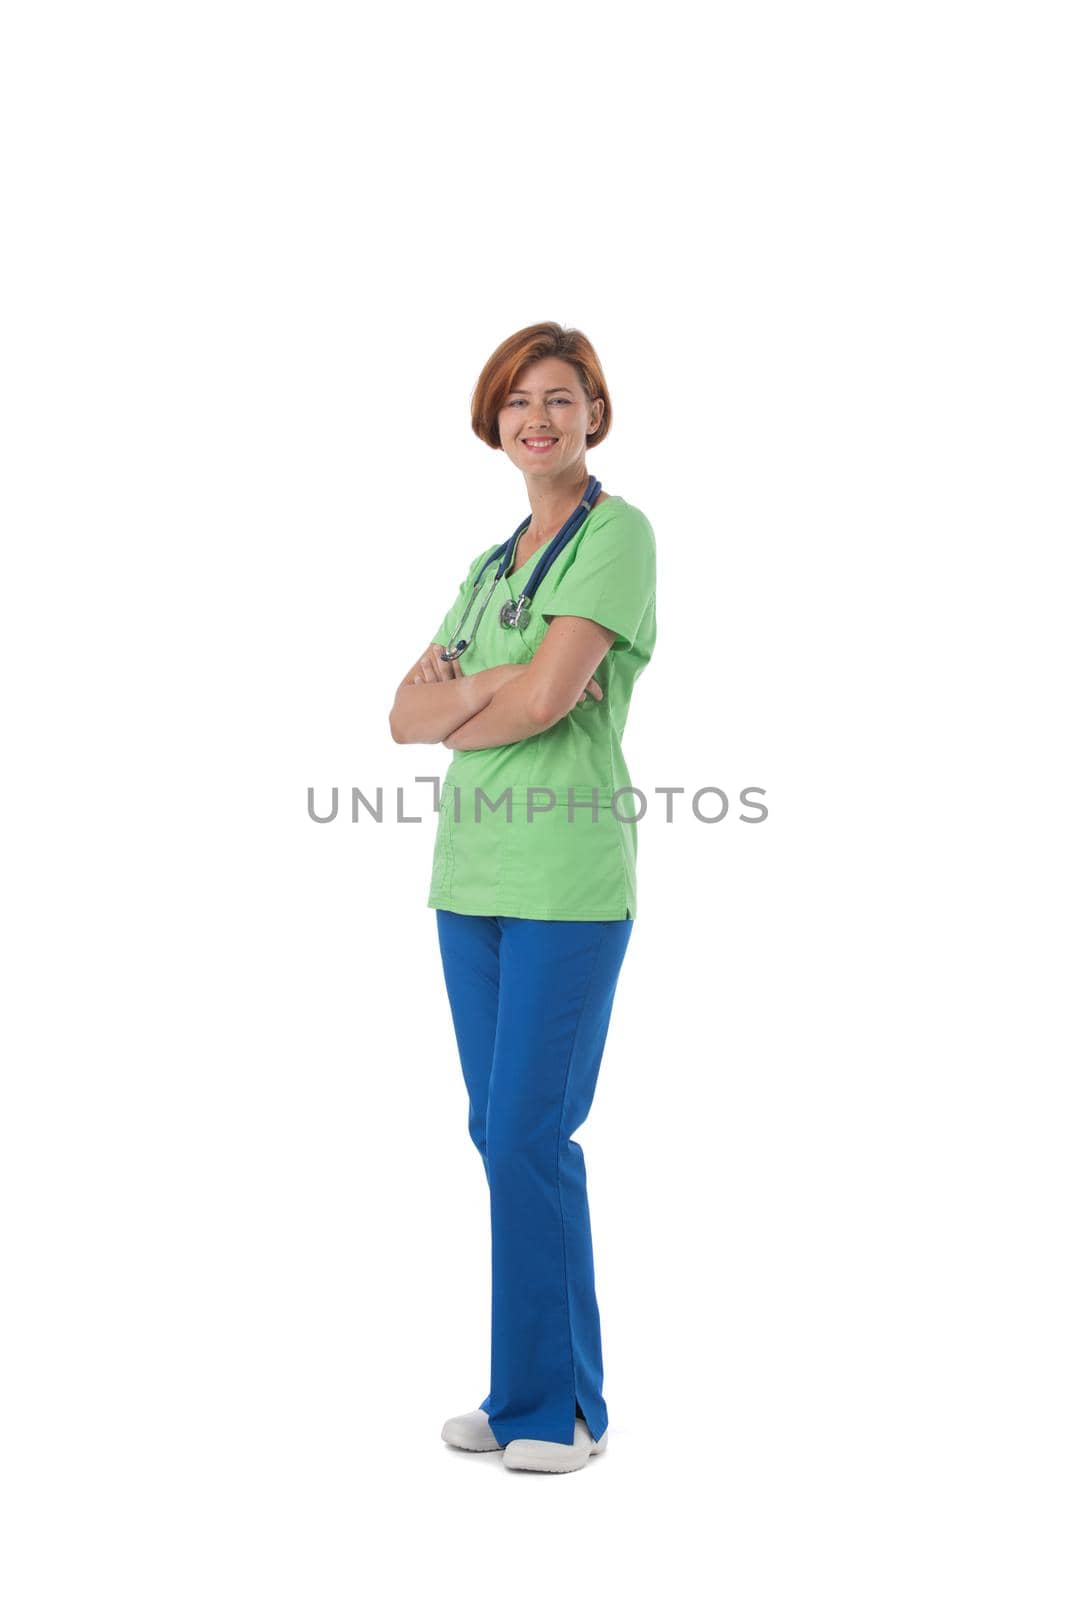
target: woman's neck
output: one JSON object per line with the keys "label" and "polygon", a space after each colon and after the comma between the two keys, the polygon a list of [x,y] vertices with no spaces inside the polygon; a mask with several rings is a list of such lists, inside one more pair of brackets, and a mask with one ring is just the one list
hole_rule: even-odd
{"label": "woman's neck", "polygon": [[526,478],[532,514],[531,524],[523,537],[530,543],[537,545],[554,536],[572,514],[587,486],[589,474],[583,463],[566,479],[541,480]]}

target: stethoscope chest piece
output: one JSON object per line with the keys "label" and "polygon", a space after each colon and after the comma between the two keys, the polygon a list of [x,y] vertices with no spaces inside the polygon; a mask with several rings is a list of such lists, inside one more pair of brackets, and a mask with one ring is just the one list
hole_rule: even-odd
{"label": "stethoscope chest piece", "polygon": [[499,617],[500,626],[504,628],[516,628],[522,632],[529,625],[531,614],[527,608],[528,601],[524,595],[517,600],[509,600],[501,606]]}

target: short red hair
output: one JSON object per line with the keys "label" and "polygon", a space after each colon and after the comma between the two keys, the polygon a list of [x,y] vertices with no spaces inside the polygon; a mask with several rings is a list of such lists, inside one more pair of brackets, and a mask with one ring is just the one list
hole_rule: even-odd
{"label": "short red hair", "polygon": [[486,362],[473,392],[471,404],[473,432],[493,449],[501,448],[497,418],[522,369],[532,363],[547,358],[557,357],[569,363],[575,369],[587,400],[602,399],[603,411],[598,427],[587,437],[586,448],[592,448],[605,438],[610,428],[612,416],[611,403],[600,362],[589,340],[577,329],[563,327],[557,322],[543,322],[522,329],[504,340]]}

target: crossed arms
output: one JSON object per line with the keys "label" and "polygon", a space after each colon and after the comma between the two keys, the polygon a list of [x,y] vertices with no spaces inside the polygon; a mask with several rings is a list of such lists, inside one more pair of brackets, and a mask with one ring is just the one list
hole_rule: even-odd
{"label": "crossed arms", "polygon": [[569,713],[589,694],[601,700],[603,692],[592,676],[616,637],[615,631],[584,617],[554,616],[542,640],[530,663],[511,663],[467,675],[461,670],[462,657],[451,663],[440,660],[441,646],[431,643],[398,686],[389,718],[392,738],[399,743],[442,743],[451,750],[476,750],[520,741],[544,731]]}

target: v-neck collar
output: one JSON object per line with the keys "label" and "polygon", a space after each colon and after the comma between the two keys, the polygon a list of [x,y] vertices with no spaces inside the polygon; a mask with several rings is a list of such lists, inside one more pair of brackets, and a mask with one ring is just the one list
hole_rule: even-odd
{"label": "v-neck collar", "polygon": [[[551,542],[551,538],[537,548],[524,564],[513,572],[505,573],[501,581],[505,582],[511,594],[511,587],[515,579],[526,572],[527,568],[532,569],[537,560]],[[622,497],[615,495],[609,495],[606,500],[599,502],[591,508],[579,532],[584,531],[591,517],[599,510]],[[517,598],[516,594],[512,593],[512,598]]]}
{"label": "v-neck collar", "polygon": [[510,587],[514,580],[530,568],[543,553],[546,545],[552,541],[547,541],[536,549],[531,557],[520,567],[510,572],[504,574],[503,581]]}

